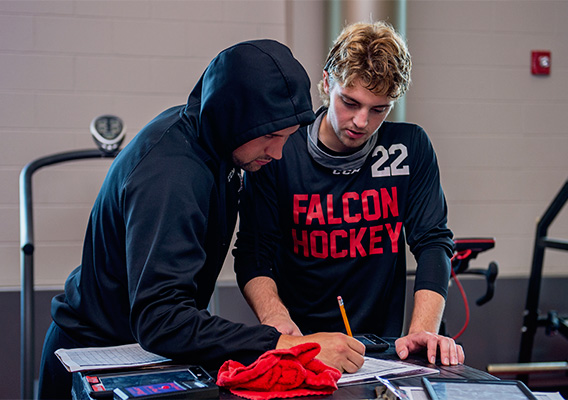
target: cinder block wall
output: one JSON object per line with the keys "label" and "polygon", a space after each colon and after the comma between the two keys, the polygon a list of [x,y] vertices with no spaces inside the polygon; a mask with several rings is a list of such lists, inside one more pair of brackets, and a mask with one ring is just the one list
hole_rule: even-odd
{"label": "cinder block wall", "polygon": [[[101,113],[115,113],[125,120],[131,137],[149,120],[164,108],[185,102],[188,93],[212,57],[223,48],[243,39],[270,37],[287,43],[302,61],[313,79],[315,105],[319,104],[315,91],[327,42],[325,36],[325,1],[300,2],[296,1],[69,1],[0,1],[0,134],[3,140],[0,152],[0,218],[3,228],[0,232],[1,287],[12,288],[19,286],[19,249],[18,174],[24,165],[35,158],[56,152],[94,147],[87,131],[90,120]],[[564,22],[568,12],[568,3],[555,1],[412,1],[408,2],[407,36],[414,63],[413,83],[406,99],[408,120],[425,126],[438,153],[444,186],[450,206],[450,224],[457,236],[496,236],[497,246],[489,257],[500,260],[502,275],[526,276],[529,270],[535,222],[566,179],[568,138],[562,116],[568,111],[568,28]],[[58,286],[79,258],[81,238],[88,212],[109,162],[90,161],[58,166],[38,173],[34,180],[37,257],[43,264],[36,272],[39,286]],[[552,75],[538,78],[530,74],[530,51],[544,48],[552,51]],[[547,274],[566,275],[565,253],[551,252],[547,257]],[[564,212],[550,231],[552,236],[568,237],[568,220]],[[229,270],[222,277],[233,279]]]}
{"label": "cinder block wall", "polygon": [[[496,249],[479,258],[484,261],[495,259],[500,262],[502,276],[528,276],[530,267],[536,222],[568,177],[568,129],[564,121],[568,111],[568,27],[564,21],[568,15],[568,1],[413,1],[408,3],[408,40],[413,59],[413,84],[407,97],[408,120],[422,124],[429,134],[438,153],[444,188],[449,204],[449,222],[456,236],[495,236]],[[552,55],[551,75],[546,77],[530,75],[531,50],[550,50]],[[546,275],[566,275],[568,271],[568,252],[549,251],[546,255]],[[563,212],[550,230],[550,236],[568,238],[568,212]]]}
{"label": "cinder block wall", "polygon": [[[187,1],[1,0],[0,5],[0,139],[0,290],[12,299],[20,284],[18,177],[23,166],[32,159],[59,152],[94,147],[87,130],[92,117],[111,112],[123,118],[128,127],[128,139],[161,110],[183,102],[208,62],[222,49],[238,41],[255,38],[274,38],[289,45],[311,75],[315,105],[319,105],[316,89],[328,43],[326,36],[326,0],[195,0]],[[564,121],[568,111],[568,2],[545,0],[501,1],[463,1],[407,0],[407,37],[413,57],[413,84],[406,98],[407,120],[421,124],[427,130],[438,153],[443,183],[450,208],[450,225],[457,236],[495,236],[497,248],[478,257],[478,266],[497,259],[503,278],[528,278],[536,221],[566,179],[568,168],[568,135]],[[36,283],[41,290],[60,290],[67,275],[80,261],[81,244],[88,213],[110,161],[82,161],[50,167],[34,175],[34,195],[36,235]],[[545,257],[545,275],[551,278],[568,276],[568,253],[550,250]],[[530,50],[552,51],[552,73],[547,78],[530,75]],[[568,238],[568,223],[565,209],[549,233],[554,237]],[[518,293],[518,299],[502,298],[503,306],[521,310],[525,293]],[[221,277],[226,286],[234,283],[230,256]],[[17,307],[12,307],[1,316],[13,324],[19,324]],[[17,387],[17,378],[2,376],[0,388]],[[5,344],[12,349],[19,347],[17,338]],[[391,16],[374,14],[373,18],[393,20]],[[499,316],[499,302],[491,308]]]}
{"label": "cinder block wall", "polygon": [[[128,127],[127,140],[131,139],[142,126],[164,109],[185,102],[190,91],[211,59],[221,50],[239,41],[257,38],[270,38],[286,42],[286,6],[285,1],[93,1],[43,1],[27,0],[23,1],[0,1],[0,134],[3,142],[0,148],[0,219],[0,287],[16,289],[19,285],[19,232],[18,177],[23,166],[36,158],[59,152],[95,147],[89,135],[89,123],[95,116],[110,113],[120,116]],[[82,161],[45,168],[34,175],[36,281],[39,286],[61,286],[68,273],[80,260],[81,243],[89,211],[109,164],[105,161]]]}

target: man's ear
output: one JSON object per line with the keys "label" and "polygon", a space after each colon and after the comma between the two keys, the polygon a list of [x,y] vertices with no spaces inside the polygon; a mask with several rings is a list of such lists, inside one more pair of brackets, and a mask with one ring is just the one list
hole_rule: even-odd
{"label": "man's ear", "polygon": [[330,86],[329,81],[330,77],[328,72],[324,70],[323,73],[323,87],[324,91],[328,96],[329,94],[329,90]]}

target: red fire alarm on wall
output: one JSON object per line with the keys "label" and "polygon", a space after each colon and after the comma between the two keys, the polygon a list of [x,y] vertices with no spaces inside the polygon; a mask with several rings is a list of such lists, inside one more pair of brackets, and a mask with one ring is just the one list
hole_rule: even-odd
{"label": "red fire alarm on wall", "polygon": [[551,66],[551,51],[532,51],[531,56],[531,73],[534,75],[549,75]]}

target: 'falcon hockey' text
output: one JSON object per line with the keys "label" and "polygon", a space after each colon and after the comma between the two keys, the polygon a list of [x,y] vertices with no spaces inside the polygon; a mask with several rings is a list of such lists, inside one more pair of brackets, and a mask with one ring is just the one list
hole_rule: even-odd
{"label": "'falcon hockey' text", "polygon": [[[291,230],[294,252],[305,257],[328,258],[363,257],[373,254],[382,254],[386,247],[394,253],[398,253],[398,241],[402,228],[402,222],[397,222],[393,217],[399,216],[397,193],[396,187],[391,187],[390,191],[386,188],[365,190],[361,194],[354,192],[345,192],[340,199],[335,199],[331,193],[324,196],[318,194],[295,194],[293,200],[293,215],[294,225],[306,227]],[[335,224],[337,229],[332,228]]]}

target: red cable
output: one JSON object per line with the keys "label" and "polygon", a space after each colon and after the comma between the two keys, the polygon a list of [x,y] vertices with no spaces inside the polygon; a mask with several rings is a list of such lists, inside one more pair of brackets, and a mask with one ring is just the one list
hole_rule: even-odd
{"label": "red cable", "polygon": [[453,257],[457,257],[460,260],[466,259],[472,254],[472,250],[470,249],[468,249],[461,252],[459,252]]}
{"label": "red cable", "polygon": [[470,312],[467,297],[465,292],[461,283],[457,277],[452,267],[451,270],[451,274],[462,296],[464,303],[466,317],[465,322],[463,326],[459,332],[454,336],[451,338],[455,340],[461,336],[466,329],[469,323],[470,316]]}

